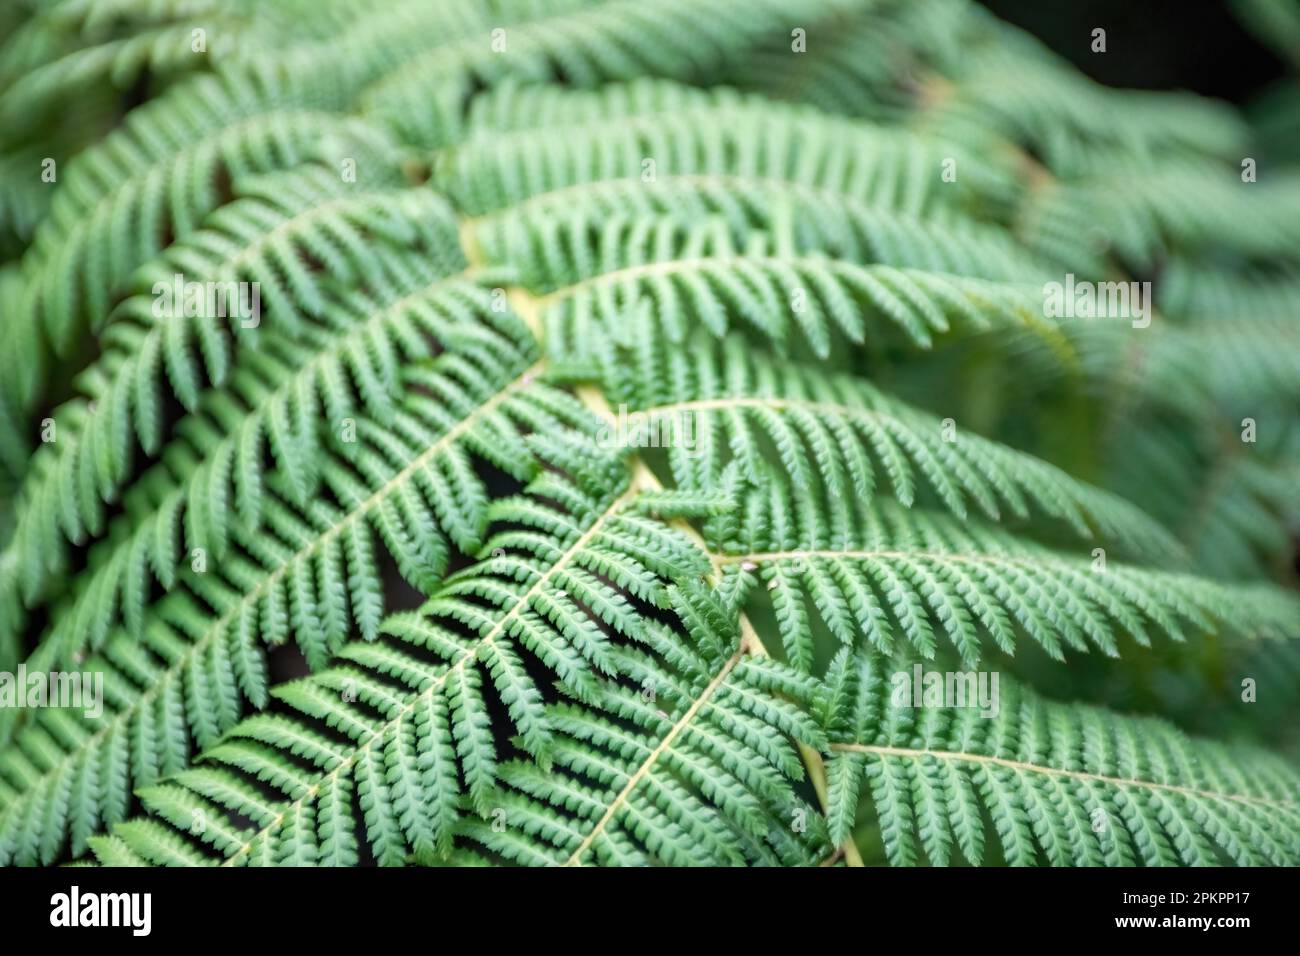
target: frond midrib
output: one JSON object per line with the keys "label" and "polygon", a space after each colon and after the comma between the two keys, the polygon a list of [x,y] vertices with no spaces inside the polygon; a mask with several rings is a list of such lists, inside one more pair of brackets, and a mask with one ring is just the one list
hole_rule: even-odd
{"label": "frond midrib", "polygon": [[1196,798],[1233,801],[1300,813],[1300,800],[1277,800],[1243,794],[1214,791],[1144,779],[1119,777],[1066,769],[1007,758],[957,751],[845,743],[831,743],[830,750],[838,752],[858,753],[888,758],[899,758],[919,761],[930,758],[956,763],[965,763],[1003,767],[1021,773],[1065,778],[1117,787],[1169,792]]}

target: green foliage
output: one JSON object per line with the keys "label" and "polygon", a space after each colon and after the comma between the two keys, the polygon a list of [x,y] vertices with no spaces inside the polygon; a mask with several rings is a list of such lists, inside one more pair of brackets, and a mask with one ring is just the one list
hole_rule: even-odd
{"label": "green foliage", "polygon": [[[823,715],[830,732],[828,772],[833,839],[846,840],[852,826],[860,790],[869,793],[889,862],[909,866],[923,856],[935,865],[947,865],[958,854],[977,866],[997,851],[1009,864],[1099,865],[1297,865],[1300,831],[1296,800],[1300,779],[1293,768],[1270,754],[1191,739],[1161,720],[1117,715],[1099,708],[1050,702],[1010,681],[1000,688],[998,715],[987,719],[976,711],[912,706],[907,694],[883,686],[890,673],[882,661],[843,654],[832,665]],[[909,700],[905,706],[890,706],[891,699]]]}
{"label": "green foliage", "polygon": [[[1292,568],[1300,502],[1299,173],[1275,156],[1248,182],[1238,164],[1259,137],[1282,143],[1221,103],[1103,89],[966,0],[771,0],[742,4],[579,0],[224,2],[193,0],[56,0],[0,14],[0,323],[0,672],[82,672],[102,678],[102,706],[0,706],[0,864],[320,865],[1261,864],[1300,864],[1300,788],[1292,714],[1300,699],[1300,607]],[[1064,317],[1044,308],[1045,282],[1151,280],[1150,326],[1121,315]],[[892,680],[914,668],[999,677],[995,712],[893,694]],[[170,296],[176,281],[259,291],[256,316]],[[1254,24],[1289,23],[1280,4],[1249,3]]]}

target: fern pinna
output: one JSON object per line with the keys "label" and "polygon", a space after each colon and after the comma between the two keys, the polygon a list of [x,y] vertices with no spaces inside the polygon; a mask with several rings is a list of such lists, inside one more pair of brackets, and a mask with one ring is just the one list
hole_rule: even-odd
{"label": "fern pinna", "polygon": [[[1110,91],[1087,81],[1024,35],[962,0],[807,0],[737,4],[581,0],[221,2],[20,3],[0,56],[0,294],[6,343],[0,399],[0,672],[97,674],[103,706],[0,706],[0,861],[9,864],[437,865],[1178,864],[1300,864],[1300,784],[1291,711],[1300,699],[1300,604],[1289,562],[1300,515],[1298,176],[1284,152],[1256,181],[1236,165],[1263,133],[1224,106],[1190,97]],[[1152,318],[1061,316],[1043,305],[1046,283],[1154,281]],[[893,686],[925,674],[998,690],[979,707]],[[234,314],[165,290],[256,288],[257,314]]]}

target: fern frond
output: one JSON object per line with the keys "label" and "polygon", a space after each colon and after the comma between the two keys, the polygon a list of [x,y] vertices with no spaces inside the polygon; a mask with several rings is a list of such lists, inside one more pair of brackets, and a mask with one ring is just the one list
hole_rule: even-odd
{"label": "fern frond", "polygon": [[800,801],[789,782],[804,778],[804,768],[791,741],[818,742],[823,734],[806,712],[814,686],[807,678],[769,660],[745,654],[733,623],[709,595],[687,585],[673,600],[690,629],[686,637],[661,626],[648,629],[645,649],[624,665],[630,681],[607,689],[590,704],[557,703],[549,711],[556,730],[552,768],[546,773],[530,762],[515,761],[499,769],[500,788],[490,800],[501,812],[494,820],[465,819],[457,832],[504,859],[530,865],[674,865],[803,864],[815,862],[826,841],[817,812]]}
{"label": "fern frond", "polygon": [[1245,319],[1284,321],[1293,317],[1295,303],[1300,295],[1300,275],[1293,270],[1227,270],[1203,261],[1173,259],[1163,265],[1159,287],[1161,309],[1173,316],[1206,321],[1230,319],[1235,322]]}
{"label": "fern frond", "polygon": [[15,256],[31,241],[38,224],[47,213],[50,201],[50,191],[39,181],[44,155],[34,148],[9,150],[0,155],[0,262]]}
{"label": "fern frond", "polygon": [[[533,380],[535,368],[486,367],[450,353],[428,370],[413,369],[405,382],[413,394],[406,409],[387,429],[358,420],[358,442],[320,477],[329,494],[296,509],[279,483],[267,483],[262,535],[231,534],[241,547],[204,571],[187,570],[180,585],[143,616],[139,629],[117,630],[84,666],[104,673],[105,715],[93,721],[59,711],[41,711],[0,754],[0,776],[12,792],[0,798],[0,846],[28,860],[39,849],[32,843],[14,849],[19,833],[32,840],[28,814],[88,774],[86,790],[70,817],[62,809],[42,825],[41,859],[56,853],[69,826],[78,849],[100,819],[110,823],[124,812],[128,774],[136,788],[187,765],[190,735],[201,745],[213,742],[240,718],[243,697],[261,707],[267,698],[259,643],[282,644],[292,633],[311,665],[321,667],[335,655],[350,634],[377,635],[385,603],[375,544],[381,544],[407,581],[428,594],[447,566],[452,545],[469,553],[479,548],[492,506],[470,462],[470,452],[523,480],[539,467],[525,434],[539,429],[554,437],[568,428],[591,428],[590,418],[571,398]],[[30,663],[34,670],[71,657],[86,642],[91,612],[111,606],[93,590],[52,639],[43,643]],[[98,591],[112,593],[114,579],[100,575]],[[131,554],[132,566],[142,575],[147,557]],[[125,591],[123,601],[139,600],[135,591]]]}
{"label": "fern frond", "polygon": [[1120,153],[1099,158],[1087,175],[1043,191],[1034,211],[1025,215],[1033,222],[1025,237],[1034,248],[1080,247],[1080,237],[1088,237],[1104,250],[1112,250],[1138,271],[1149,272],[1159,260],[1171,254],[1198,257],[1227,253],[1294,264],[1300,221],[1300,180],[1285,174],[1263,182],[1244,182],[1239,168],[1196,160],[1164,160],[1155,164]]}
{"label": "fern frond", "polygon": [[[1296,491],[1300,481],[1300,432],[1292,425],[1280,425],[1286,412],[1260,415],[1268,430],[1258,443],[1241,442],[1240,421],[1229,420],[1188,442],[1184,421],[1151,414],[1143,419],[1141,430],[1114,441],[1107,454],[1108,483],[1173,529],[1184,544],[1199,572],[1227,579],[1275,578],[1289,581],[1293,531],[1300,525]],[[1266,406],[1261,403],[1251,407],[1258,415]]]}
{"label": "fern frond", "polygon": [[664,0],[652,12],[632,0],[593,5],[583,0],[548,0],[543,4],[524,4],[514,26],[499,26],[496,49],[489,33],[452,43],[409,61],[372,84],[363,98],[365,114],[388,125],[406,142],[432,147],[454,142],[463,137],[463,107],[475,89],[520,82],[544,82],[562,77],[571,86],[588,87],[645,76],[697,79],[718,71],[768,34],[788,35],[792,25],[811,22],[836,10],[857,6],[864,0],[759,0],[741,9],[702,4],[697,0]]}
{"label": "fern frond", "polygon": [[1071,554],[1034,545],[1004,530],[918,509],[904,510],[886,503],[857,506],[841,521],[827,521],[821,502],[769,480],[746,497],[741,516],[717,557],[728,574],[723,587],[741,597],[767,592],[789,659],[805,671],[813,664],[815,622],[820,620],[840,643],[891,653],[904,640],[921,656],[932,659],[942,637],[952,644],[966,667],[978,666],[989,640],[1005,653],[1014,654],[1022,635],[1039,644],[1053,659],[1064,660],[1066,649],[1118,656],[1120,638],[1150,647],[1152,631],[1180,641],[1218,630],[1251,638],[1288,639],[1300,631],[1300,601],[1283,591],[1259,585],[1228,586],[1208,579],[1109,560],[1097,553]]}
{"label": "fern frond", "polygon": [[[347,474],[348,463],[360,457],[338,441],[352,426],[365,446],[379,441],[385,427],[444,421],[447,412],[426,400],[398,402],[404,389],[432,387],[449,396],[463,392],[462,381],[510,389],[536,358],[532,338],[516,317],[492,310],[488,293],[458,279],[444,277],[380,306],[359,293],[339,300],[328,311],[330,326],[299,342],[274,337],[233,377],[231,391],[209,399],[195,414],[177,425],[177,438],[162,452],[162,462],[134,483],[124,501],[124,513],[91,552],[71,606],[57,609],[50,642],[61,649],[97,643],[120,617],[132,632],[139,626],[151,579],[170,590],[197,552],[213,565],[223,558],[233,537],[259,531],[266,508],[285,507],[304,514],[327,473]],[[386,439],[372,447],[403,466],[420,451]],[[30,583],[35,556],[22,557],[23,536],[2,557],[8,567],[23,567]],[[493,450],[494,458],[515,470],[521,457],[517,439]],[[402,362],[416,362],[439,346],[447,349],[428,372],[401,369]],[[390,477],[381,469],[364,468],[358,477],[367,493]],[[267,460],[275,460],[276,496],[266,497]],[[46,549],[57,549],[59,526],[50,524]],[[474,404],[457,402],[458,412],[473,414]],[[77,634],[72,645],[63,637],[69,630]],[[478,393],[485,404],[491,393]]]}
{"label": "fern frond", "polygon": [[857,377],[828,376],[815,368],[777,360],[733,336],[718,344],[698,334],[683,348],[671,348],[649,328],[624,352],[608,350],[596,373],[612,403],[625,405],[624,414],[641,416],[622,438],[631,447],[660,447],[679,486],[707,486],[717,481],[733,459],[751,481],[762,487],[776,464],[797,488],[826,493],[814,503],[833,525],[857,502],[885,493],[906,505],[930,500],[965,518],[970,503],[989,518],[1047,516],[1085,539],[1097,536],[1142,555],[1176,559],[1179,548],[1168,533],[1124,501],[1078,481],[1037,459],[964,431],[891,398]]}
{"label": "fern frond", "polygon": [[729,255],[665,261],[614,271],[556,291],[541,301],[549,348],[580,360],[584,343],[624,335],[619,323],[654,322],[668,342],[682,343],[688,330],[702,325],[719,337],[739,327],[768,340],[782,353],[800,343],[819,358],[826,358],[838,342],[860,345],[888,330],[915,348],[929,349],[939,337],[1031,326],[1065,344],[1055,333],[1055,323],[1035,313],[1032,288],[883,265],[859,266],[815,255],[806,257]]}
{"label": "fern frond", "polygon": [[725,175],[661,176],[652,189],[628,180],[603,180],[540,194],[505,210],[470,221],[468,232],[487,263],[517,270],[524,286],[546,294],[608,272],[677,259],[750,255],[807,257],[820,254],[857,265],[878,264],[990,280],[1030,282],[1051,277],[1050,267],[1028,255],[1002,232],[963,220],[933,221],[878,208],[844,195],[781,181]]}
{"label": "fern frond", "polygon": [[24,260],[25,291],[12,323],[18,347],[5,353],[13,372],[14,394],[26,407],[38,386],[45,340],[62,352],[72,347],[77,332],[108,309],[133,271],[163,250],[168,237],[186,238],[200,226],[203,217],[224,202],[219,184],[317,159],[335,168],[343,156],[383,168],[377,153],[383,133],[360,121],[316,109],[327,94],[292,93],[270,77],[236,79],[232,76],[201,78],[134,112],[124,128],[72,163]]}
{"label": "fern frond", "polygon": [[[1169,725],[1092,706],[1164,713],[1187,730],[1293,748],[1289,724],[1300,608],[1294,591],[1300,351],[1293,335],[1300,191],[1284,124],[1190,96],[1105,90],[971,0],[489,0],[282,0],[29,0],[0,10],[0,562],[0,670],[102,676],[101,710],[0,702],[0,864],[231,865],[861,865],[864,855],[897,863],[1300,863],[1300,778],[1278,758],[1183,737]],[[991,712],[894,699],[890,668],[1005,668]],[[1056,318],[1046,282],[1150,282],[1136,311],[1154,318]],[[1259,677],[1264,707],[1237,707],[1237,674]]]}
{"label": "fern frond", "polygon": [[[171,293],[178,281],[221,283],[239,301],[243,282],[257,283],[269,313],[245,315],[237,300],[229,303],[229,319],[209,315],[208,304],[191,311],[184,290],[163,300],[141,294],[127,301],[119,312],[123,317],[103,335],[104,355],[79,378],[84,396],[55,412],[56,439],[41,448],[20,497],[13,555],[5,560],[22,569],[23,591],[30,604],[44,581],[62,565],[64,539],[78,543],[102,533],[107,508],[133,474],[136,441],[147,456],[160,453],[165,432],[164,383],[186,409],[198,411],[205,378],[214,386],[224,384],[236,362],[237,342],[270,334],[269,352],[300,362],[312,353],[295,344],[308,312],[317,324],[316,342],[329,342],[343,332],[341,317],[328,312],[348,306],[353,314],[365,309],[364,292],[390,300],[408,279],[384,246],[437,249],[455,232],[438,197],[417,191],[336,195],[328,172],[300,176],[281,188],[285,199],[273,203],[265,195],[232,204],[189,244],[174,247],[141,281]],[[310,374],[265,410],[265,418],[240,433],[241,479],[256,484],[259,479],[261,436],[265,432],[300,501],[310,493],[307,461],[314,452],[316,399]],[[360,340],[380,352],[372,360],[353,349],[351,366],[370,406],[383,410],[397,391],[396,359],[384,337]],[[332,411],[343,407],[344,370],[334,366]],[[353,278],[352,300],[326,297],[326,288],[339,289],[337,278]],[[231,481],[232,441],[219,461],[217,481]],[[302,255],[329,264],[328,280],[304,267]],[[445,254],[424,253],[446,272],[460,263]],[[277,363],[263,359],[260,374],[268,374]],[[260,305],[248,296],[242,304],[257,311]],[[216,410],[227,418],[232,410],[217,403]],[[255,189],[275,188],[274,180]]]}
{"label": "fern frond", "polygon": [[[960,145],[886,128],[875,129],[801,108],[753,104],[713,95],[692,108],[624,117],[616,115],[600,123],[573,122],[563,127],[514,131],[490,138],[472,138],[439,154],[436,181],[468,215],[483,215],[537,195],[590,182],[633,179],[650,188],[660,176],[729,175],[791,182],[805,187],[839,192],[876,207],[919,216],[960,209],[982,212],[991,219],[1006,213],[1018,190],[1011,165],[972,159],[964,164]],[[952,159],[963,172],[952,182],[941,178],[945,159]],[[580,99],[574,106],[580,116],[588,106]]]}
{"label": "fern frond", "polygon": [[[266,22],[251,28],[244,14],[209,6],[191,20],[149,23],[130,23],[120,35],[95,37],[35,67],[29,65],[0,97],[0,120],[12,135],[33,129],[65,103],[83,93],[85,89],[99,87],[99,95],[127,92],[145,74],[154,82],[164,83],[191,71],[205,69],[210,59],[228,59],[252,45],[267,51]],[[203,30],[202,50],[194,50],[196,29]],[[31,37],[19,37],[21,46],[30,46]]]}
{"label": "fern frond", "polygon": [[[984,718],[977,707],[915,706],[910,694],[897,694],[886,661],[841,658],[824,708],[832,739],[828,772],[833,803],[830,815],[832,838],[845,838],[853,824],[859,796],[870,797],[890,863],[908,865],[925,858],[937,865],[947,865],[958,853],[974,864],[985,862],[996,850],[1010,864],[1097,865],[1199,865],[1219,863],[1294,865],[1300,858],[1300,777],[1282,761],[1248,747],[1190,739],[1163,721],[1117,715],[1095,707],[1048,702],[1004,676],[999,683],[997,715]],[[893,669],[911,679],[911,672],[901,664]]]}
{"label": "fern frond", "polygon": [[1104,152],[1123,151],[1131,155],[1198,154],[1230,159],[1241,156],[1247,140],[1246,125],[1225,106],[1200,97],[1107,89],[1089,80],[1020,29],[993,19],[982,6],[957,0],[902,0],[883,3],[812,34],[816,55],[791,58],[785,38],[773,38],[727,78],[743,88],[787,100],[809,103],[836,114],[921,126],[954,140],[996,150],[1001,143],[1028,147],[1056,173],[1069,176],[1080,160]]}
{"label": "fern frond", "polygon": [[1217,159],[1236,160],[1246,148],[1247,132],[1240,118],[1224,105],[1195,95],[1106,89],[1078,73],[1035,41],[1011,28],[1001,28],[998,42],[984,45],[977,55],[965,57],[923,115],[935,132],[965,143],[994,137],[1031,148],[1056,175],[1067,178],[1088,167],[1095,157],[1111,154],[1139,157],[1213,156]]}
{"label": "fern frond", "polygon": [[[613,639],[646,640],[647,624],[628,598],[660,606],[667,601],[666,583],[676,576],[702,573],[708,562],[682,535],[627,512],[635,488],[596,494],[553,472],[536,480],[528,497],[502,499],[492,506],[493,517],[509,526],[487,541],[481,561],[451,576],[420,610],[389,616],[376,643],[350,643],[336,655],[338,665],[273,692],[289,712],[248,718],[205,755],[204,766],[141,794],[148,809],[199,843],[180,852],[181,835],[163,837],[152,823],[127,823],[114,830],[135,853],[150,861],[200,862],[206,852],[227,863],[276,863],[287,858],[346,864],[356,862],[358,849],[349,823],[354,799],[364,816],[366,841],[380,863],[402,863],[413,852],[448,851],[463,794],[473,812],[489,816],[499,757],[488,708],[502,706],[523,750],[550,766],[556,732],[525,659],[542,667],[580,700],[598,694],[598,676],[614,673]],[[592,447],[569,446],[563,465],[592,469],[606,486],[619,460],[606,455],[601,466],[591,460]],[[209,824],[192,830],[196,809]]]}
{"label": "fern frond", "polygon": [[836,18],[809,31],[816,55],[792,58],[787,37],[772,37],[726,73],[725,81],[772,98],[809,104],[833,114],[903,125],[914,119],[917,108],[926,104],[930,75],[955,71],[984,36],[983,7],[960,0],[884,0],[850,16]]}

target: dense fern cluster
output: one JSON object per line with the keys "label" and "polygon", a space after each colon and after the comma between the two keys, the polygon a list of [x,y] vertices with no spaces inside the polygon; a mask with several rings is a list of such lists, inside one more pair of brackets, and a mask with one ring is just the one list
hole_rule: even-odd
{"label": "dense fern cluster", "polygon": [[[1300,610],[1292,563],[1300,521],[1300,168],[1285,136],[1209,100],[1103,89],[967,0],[606,0],[290,0],[33,0],[6,7],[0,59],[0,671],[102,674],[103,707],[0,707],[0,864],[786,864],[1300,864],[1300,788],[1293,709],[1300,703]],[[1064,316],[1044,306],[1046,283],[1150,281],[1152,318]],[[1004,678],[991,709],[891,693],[892,681],[917,669]],[[162,294],[176,281],[258,290],[252,315]],[[1242,4],[1251,23],[1300,29],[1283,4]]]}

